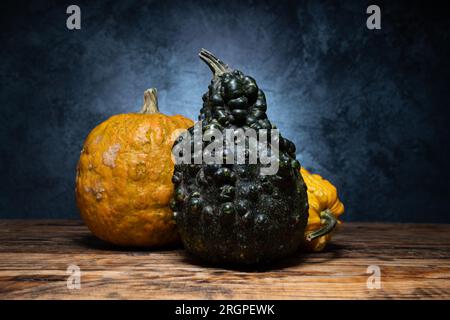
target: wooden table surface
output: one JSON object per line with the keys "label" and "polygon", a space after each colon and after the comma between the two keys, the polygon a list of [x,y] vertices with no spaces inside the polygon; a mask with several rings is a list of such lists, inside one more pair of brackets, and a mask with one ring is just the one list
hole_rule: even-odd
{"label": "wooden table surface", "polygon": [[[203,265],[191,257],[181,248],[161,250],[118,249],[107,245],[93,237],[81,221],[57,220],[0,220],[0,299],[223,299],[386,299],[397,298],[450,299],[450,225],[358,223],[345,223],[334,238],[332,244],[326,252],[315,254],[299,254],[269,268],[257,270],[233,270]],[[69,274],[67,270],[70,265],[78,266],[81,272],[80,288],[69,289],[67,285]],[[368,288],[367,282],[372,273],[366,273],[370,265],[379,267],[381,288]]]}

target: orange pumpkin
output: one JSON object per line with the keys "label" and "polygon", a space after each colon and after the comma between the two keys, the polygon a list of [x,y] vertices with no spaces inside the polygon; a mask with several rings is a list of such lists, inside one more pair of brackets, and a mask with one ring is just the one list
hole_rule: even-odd
{"label": "orange pumpkin", "polygon": [[81,216],[94,235],[111,243],[123,246],[161,246],[178,241],[178,235],[169,204],[173,191],[172,176],[174,167],[171,150],[178,130],[190,128],[193,124],[192,120],[179,115],[169,116],[160,113],[157,106],[156,89],[148,89],[144,95],[144,105],[140,113],[121,114],[113,116],[93,129],[85,141],[78,164],[76,180],[76,199]]}

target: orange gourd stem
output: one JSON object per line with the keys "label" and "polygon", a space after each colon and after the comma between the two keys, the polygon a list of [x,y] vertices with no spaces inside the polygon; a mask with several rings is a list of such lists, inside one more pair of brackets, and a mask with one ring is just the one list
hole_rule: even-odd
{"label": "orange gourd stem", "polygon": [[323,227],[317,230],[311,232],[306,235],[306,239],[307,241],[311,241],[325,235],[329,233],[335,228],[337,224],[337,220],[331,211],[331,210],[327,209],[323,211],[320,214],[321,219],[325,220],[325,223]]}
{"label": "orange gourd stem", "polygon": [[152,114],[159,113],[158,103],[157,94],[157,89],[155,88],[149,88],[151,89],[147,89],[144,93],[144,106],[143,104],[141,111],[138,113],[143,114]]}

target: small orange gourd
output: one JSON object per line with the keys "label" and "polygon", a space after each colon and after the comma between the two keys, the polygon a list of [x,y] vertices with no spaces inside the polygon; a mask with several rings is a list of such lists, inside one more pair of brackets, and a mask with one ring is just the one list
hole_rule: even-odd
{"label": "small orange gourd", "polygon": [[148,89],[144,95],[144,105],[140,113],[121,114],[113,116],[96,127],[88,136],[84,144],[78,164],[76,180],[76,199],[80,214],[92,233],[101,239],[117,245],[126,246],[160,246],[172,243],[179,239],[169,203],[173,193],[173,185],[171,181],[174,167],[171,150],[175,139],[177,130],[190,128],[193,124],[192,120],[179,115],[170,116],[160,113],[157,106],[156,89]]}
{"label": "small orange gourd", "polygon": [[[342,223],[338,219],[344,212],[344,204],[339,200],[336,187],[327,180],[323,178],[319,175],[310,173],[309,171],[302,167],[300,173],[307,186],[307,191],[309,207],[309,216],[306,231],[307,241],[304,242],[303,249],[310,252],[317,252],[322,251],[331,239],[332,229],[336,220],[338,225]],[[330,231],[319,237],[313,240],[308,241],[308,237],[320,230],[323,230],[326,225],[330,225],[330,220],[332,221]]]}

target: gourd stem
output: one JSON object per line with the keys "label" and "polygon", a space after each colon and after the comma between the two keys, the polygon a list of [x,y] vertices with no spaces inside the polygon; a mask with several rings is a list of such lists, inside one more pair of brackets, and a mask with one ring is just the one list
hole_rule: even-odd
{"label": "gourd stem", "polygon": [[311,241],[325,235],[329,233],[335,228],[337,224],[337,220],[331,211],[332,210],[326,209],[320,213],[320,218],[326,221],[323,227],[317,230],[311,232],[306,235],[306,239],[307,241]]}
{"label": "gourd stem", "polygon": [[232,71],[232,69],[226,64],[212,54],[212,53],[205,49],[201,49],[199,56],[209,67],[215,76],[218,76],[224,73],[226,73]]}
{"label": "gourd stem", "polygon": [[150,114],[159,113],[158,104],[157,93],[157,89],[155,88],[149,88],[151,89],[147,89],[144,93],[144,106],[143,104],[141,111],[138,113],[145,114]]}

